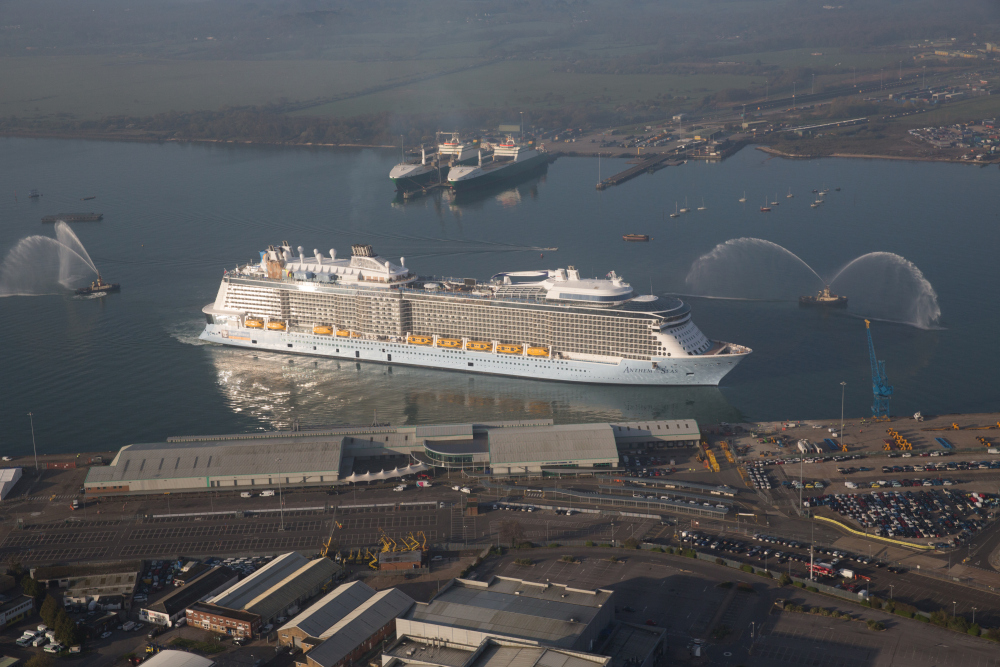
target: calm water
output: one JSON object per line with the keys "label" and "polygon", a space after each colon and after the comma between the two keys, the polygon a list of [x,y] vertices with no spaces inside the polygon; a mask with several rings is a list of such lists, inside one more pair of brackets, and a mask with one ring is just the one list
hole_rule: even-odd
{"label": "calm water", "polygon": [[[297,416],[303,424],[368,423],[377,408],[380,421],[425,423],[529,417],[574,421],[693,416],[702,421],[838,416],[841,381],[847,381],[846,414],[868,414],[871,387],[863,315],[898,320],[899,304],[913,298],[909,285],[879,271],[844,273],[853,307],[842,313],[803,310],[788,296],[817,290],[818,280],[788,255],[758,249],[723,257],[714,286],[768,300],[691,299],[696,322],[708,336],[749,345],[755,352],[716,388],[628,389],[560,384],[246,353],[199,344],[202,306],[214,299],[223,268],[253,259],[269,242],[346,252],[352,243],[364,242],[424,274],[486,278],[499,271],[575,265],[586,275],[602,276],[614,268],[642,292],[688,294],[695,288],[684,281],[695,260],[730,238],[753,237],[781,244],[828,278],[855,258],[875,250],[896,253],[917,265],[937,293],[941,319],[931,329],[884,321],[873,323],[876,348],[895,387],[894,413],[998,410],[996,293],[1000,287],[995,258],[1000,224],[997,170],[955,165],[851,160],[781,161],[749,149],[722,164],[688,164],[597,193],[597,160],[561,158],[542,175],[516,186],[457,201],[437,197],[395,204],[387,173],[398,158],[393,151],[326,151],[0,139],[0,257],[29,235],[55,235],[40,216],[65,211],[103,211],[105,221],[72,225],[106,279],[122,283],[122,293],[91,301],[62,294],[0,298],[0,452],[30,452],[29,411],[34,413],[39,452],[109,449],[177,434],[236,432],[273,427]],[[812,188],[839,187],[820,209],[809,208]],[[689,207],[707,206],[675,220],[663,216],[687,196]],[[625,244],[621,233],[650,233],[649,244]],[[776,195],[782,203],[771,215],[757,212],[761,202]],[[624,167],[621,161],[603,161],[604,175]],[[40,201],[25,198],[30,187],[44,192]],[[31,271],[55,271],[41,260]],[[559,247],[540,259],[538,247]]]}

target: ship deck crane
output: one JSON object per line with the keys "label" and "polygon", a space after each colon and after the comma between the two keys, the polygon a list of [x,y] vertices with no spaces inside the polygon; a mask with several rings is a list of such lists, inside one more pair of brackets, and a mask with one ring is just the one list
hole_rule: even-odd
{"label": "ship deck crane", "polygon": [[886,376],[884,360],[877,360],[870,331],[870,320],[865,320],[871,368],[873,396],[872,413],[875,421],[889,420],[889,404],[894,388],[889,384]]}

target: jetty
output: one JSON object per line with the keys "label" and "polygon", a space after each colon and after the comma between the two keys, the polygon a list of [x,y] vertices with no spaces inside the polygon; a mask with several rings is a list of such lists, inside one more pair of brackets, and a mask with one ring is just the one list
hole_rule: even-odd
{"label": "jetty", "polygon": [[628,169],[603,180],[597,184],[596,189],[601,190],[611,186],[618,185],[643,173],[652,173],[666,166],[676,166],[682,164],[683,161],[669,159],[673,156],[669,154],[659,154],[648,157],[632,167]]}

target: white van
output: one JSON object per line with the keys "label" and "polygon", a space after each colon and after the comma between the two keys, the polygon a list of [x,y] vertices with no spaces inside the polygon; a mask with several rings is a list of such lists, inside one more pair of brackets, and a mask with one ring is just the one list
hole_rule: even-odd
{"label": "white van", "polygon": [[243,491],[245,492],[241,492],[240,496],[243,498],[248,498],[252,497],[252,492],[248,491]]}
{"label": "white van", "polygon": [[260,492],[260,496],[263,497],[272,497],[276,494],[274,490],[264,490]]}

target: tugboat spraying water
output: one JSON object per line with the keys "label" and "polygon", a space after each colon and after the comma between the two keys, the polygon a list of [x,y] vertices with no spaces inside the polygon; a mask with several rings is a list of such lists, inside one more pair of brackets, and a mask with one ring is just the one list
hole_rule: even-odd
{"label": "tugboat spraying water", "polygon": [[841,296],[831,293],[829,285],[827,285],[814,296],[801,296],[799,299],[800,306],[846,307],[848,300],[846,296]]}
{"label": "tugboat spraying water", "polygon": [[89,295],[103,293],[120,292],[120,284],[114,283],[104,283],[99,273],[97,281],[92,281],[90,285],[76,290],[76,295]]}

